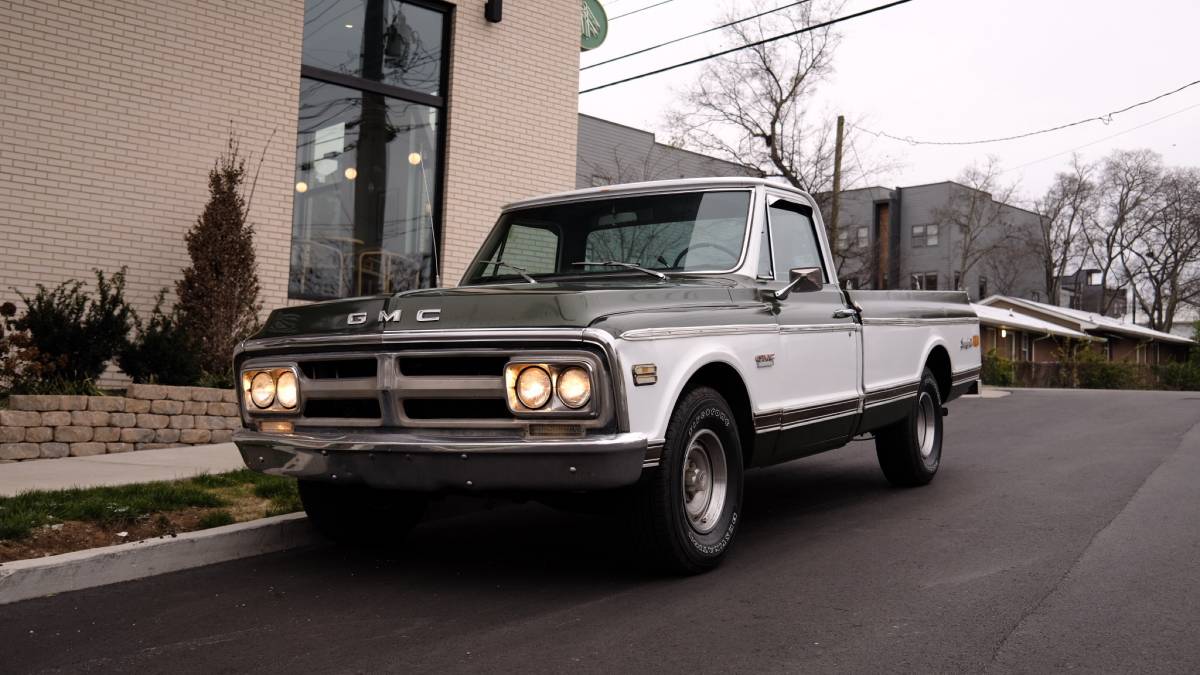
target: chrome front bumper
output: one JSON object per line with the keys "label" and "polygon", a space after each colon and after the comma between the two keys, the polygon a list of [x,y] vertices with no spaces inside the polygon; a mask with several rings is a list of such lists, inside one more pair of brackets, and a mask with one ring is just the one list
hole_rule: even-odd
{"label": "chrome front bumper", "polygon": [[303,479],[367,484],[374,487],[432,492],[451,489],[476,490],[591,490],[620,487],[638,481],[648,447],[644,435],[629,433],[584,436],[579,438],[524,438],[517,436],[442,435],[413,431],[314,432],[279,434],[240,430],[233,437],[248,467],[268,474],[292,476]]}

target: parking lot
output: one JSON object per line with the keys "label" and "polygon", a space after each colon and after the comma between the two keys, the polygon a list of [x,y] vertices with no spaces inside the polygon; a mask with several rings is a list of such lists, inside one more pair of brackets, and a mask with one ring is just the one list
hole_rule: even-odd
{"label": "parking lot", "polygon": [[965,400],[952,404],[941,473],[930,487],[905,491],[888,488],[877,467],[872,444],[859,442],[839,451],[749,475],[741,540],[723,567],[708,575],[683,579],[648,576],[624,553],[621,528],[602,518],[564,514],[531,503],[431,522],[416,530],[405,553],[384,555],[325,547],[274,555],[0,607],[0,671],[398,671],[1011,672],[1074,668],[1084,672],[1195,672],[1200,666],[1200,433],[1200,397],[1193,393],[1018,391],[1006,398]]}

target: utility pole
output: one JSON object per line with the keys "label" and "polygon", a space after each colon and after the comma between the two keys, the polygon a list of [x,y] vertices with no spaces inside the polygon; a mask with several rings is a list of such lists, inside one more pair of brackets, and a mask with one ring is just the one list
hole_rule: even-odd
{"label": "utility pole", "polygon": [[841,181],[841,172],[844,131],[844,116],[838,115],[837,122],[832,197],[829,228],[831,237],[831,251],[836,245],[838,236]]}

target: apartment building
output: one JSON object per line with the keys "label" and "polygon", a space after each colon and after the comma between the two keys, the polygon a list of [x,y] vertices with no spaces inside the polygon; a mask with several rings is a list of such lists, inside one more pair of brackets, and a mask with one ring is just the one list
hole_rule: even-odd
{"label": "apartment building", "polygon": [[[964,290],[974,302],[996,293],[1044,301],[1044,268],[1028,246],[1037,231],[1039,214],[994,200],[989,194],[952,181],[931,184],[897,188],[871,187],[846,191],[841,195],[839,225],[833,236],[834,247],[842,267],[841,277],[854,287],[885,289]],[[959,222],[970,221],[966,229]]]}

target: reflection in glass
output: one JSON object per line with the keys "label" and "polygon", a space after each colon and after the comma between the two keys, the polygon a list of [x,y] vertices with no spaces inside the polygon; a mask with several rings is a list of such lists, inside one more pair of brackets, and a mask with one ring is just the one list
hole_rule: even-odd
{"label": "reflection in glass", "polygon": [[442,61],[443,13],[395,0],[307,0],[302,61],[306,65],[434,95],[439,95]]}
{"label": "reflection in glass", "polygon": [[493,261],[489,264],[480,263],[468,272],[464,284],[521,281],[515,267],[534,277],[620,276],[632,273],[605,265],[580,265],[585,261],[622,261],[653,270],[673,272],[716,272],[735,268],[743,250],[749,212],[750,192],[735,190],[608,198],[516,210],[505,213],[483,246],[479,261]]}
{"label": "reflection in glass", "polygon": [[[297,151],[289,297],[307,299],[325,299],[405,290],[433,285],[436,264],[433,219],[438,111],[432,107],[302,78]],[[409,161],[414,154],[420,157],[415,164]]]}

